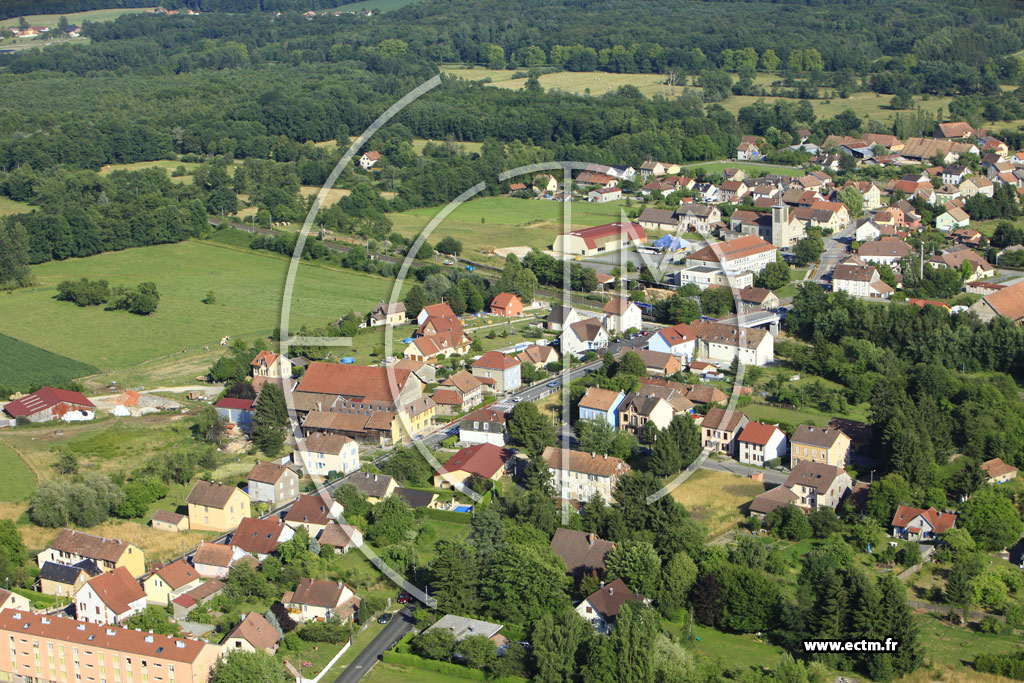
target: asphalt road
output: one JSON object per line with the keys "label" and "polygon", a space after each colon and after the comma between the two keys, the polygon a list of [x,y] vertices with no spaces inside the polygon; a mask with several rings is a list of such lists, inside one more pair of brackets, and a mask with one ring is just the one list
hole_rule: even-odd
{"label": "asphalt road", "polygon": [[788,477],[788,473],[780,472],[775,470],[746,466],[734,460],[720,461],[708,458],[701,464],[701,468],[710,470],[727,472],[745,477],[755,473],[763,473],[765,483],[774,484],[783,484]]}
{"label": "asphalt road", "polygon": [[824,238],[825,250],[821,256],[820,263],[814,270],[811,279],[820,283],[824,280],[824,277],[833,271],[838,263],[847,257],[847,240],[852,239],[855,230],[851,225]]}
{"label": "asphalt road", "polygon": [[408,606],[395,613],[392,619],[376,637],[365,647],[336,679],[334,683],[356,683],[368,672],[384,652],[392,647],[414,628],[415,624],[411,610]]}

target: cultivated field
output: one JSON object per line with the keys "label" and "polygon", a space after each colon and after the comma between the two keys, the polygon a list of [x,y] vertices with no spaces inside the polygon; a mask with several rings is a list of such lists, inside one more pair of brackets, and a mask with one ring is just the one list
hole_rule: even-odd
{"label": "cultivated field", "polygon": [[407,5],[411,4],[417,0],[364,0],[339,6],[332,11],[343,11],[360,12],[367,9],[381,11],[388,11],[398,9]]}
{"label": "cultivated field", "polygon": [[[65,16],[71,25],[81,25],[84,21],[102,22],[111,21],[124,14],[141,13],[151,11],[153,7],[140,8],[103,9],[65,14],[52,14],[30,15],[24,17],[30,26],[44,26],[57,27],[60,16]],[[0,27],[18,27],[20,18],[11,18],[0,21]]]}
{"label": "cultivated field", "polygon": [[[449,235],[463,242],[468,256],[472,251],[474,258],[481,252],[503,247],[526,246],[547,249],[552,245],[556,236],[563,231],[563,204],[557,202],[506,197],[486,197],[468,202],[459,207],[437,227],[428,239],[432,244]],[[621,201],[598,204],[579,202],[571,204],[571,220],[574,228],[595,226],[620,220]],[[389,214],[395,230],[409,237],[417,236],[439,211],[437,207],[412,209],[399,214]]]}
{"label": "cultivated field", "polygon": [[[350,189],[336,187],[329,190],[325,201],[322,206],[325,208],[333,205],[338,202],[341,198],[352,194]],[[300,186],[300,193],[304,199],[318,194],[321,188],[320,186]]]}
{"label": "cultivated field", "polygon": [[704,525],[708,532],[708,538],[714,538],[737,526],[744,516],[745,507],[758,495],[766,490],[763,483],[728,473],[701,469],[697,471],[671,494],[674,499],[683,504],[695,519]]}
{"label": "cultivated field", "polygon": [[[670,97],[682,93],[682,88],[678,86],[673,90],[664,84],[665,76],[661,74],[621,74],[601,72],[570,72],[566,71],[539,76],[540,85],[546,90],[555,90],[578,94],[588,94],[596,96],[615,90],[624,85],[634,85],[645,95],[651,97],[658,94]],[[490,78],[493,86],[516,90],[524,88],[526,82],[526,78],[512,78],[516,72],[524,72],[528,69],[489,69],[485,67],[457,65],[446,65],[441,67],[442,72],[467,80],[474,81]]]}
{"label": "cultivated field", "polygon": [[26,391],[32,386],[42,384],[58,384],[96,372],[97,368],[70,358],[56,354],[41,348],[7,336],[0,333],[0,357],[11,359],[17,358],[18,362],[0,364],[0,386],[8,388]]}
{"label": "cultivated field", "polygon": [[[221,336],[254,337],[271,333],[280,323],[282,297],[288,259],[270,253],[245,250],[209,242],[192,241],[176,244],[141,248],[33,266],[33,275],[38,285],[0,296],[0,314],[5,332],[21,340],[64,355],[70,354],[105,371],[125,369],[147,361],[190,357],[208,343],[214,356]],[[392,282],[382,278],[304,262],[299,268],[294,289],[291,320],[295,330],[303,324],[322,326],[353,310],[364,313],[390,294]],[[113,285],[132,285],[142,281],[155,281],[162,298],[155,314],[141,318],[123,311],[107,311],[100,307],[83,308],[53,299],[59,281],[82,277],[105,278]],[[209,290],[215,292],[216,304],[201,303]]]}
{"label": "cultivated field", "polygon": [[720,180],[720,176],[725,168],[740,168],[749,176],[756,177],[770,174],[784,176],[799,176],[804,174],[803,169],[782,165],[734,162],[712,161],[714,162],[700,162],[683,165],[684,173],[688,171],[702,170],[709,176]]}

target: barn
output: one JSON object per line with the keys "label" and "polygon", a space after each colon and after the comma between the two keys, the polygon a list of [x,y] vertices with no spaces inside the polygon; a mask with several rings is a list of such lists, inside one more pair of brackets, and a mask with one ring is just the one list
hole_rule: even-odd
{"label": "barn", "polygon": [[16,400],[7,403],[3,410],[14,419],[23,417],[32,422],[43,422],[60,419],[66,422],[92,420],[95,415],[95,405],[80,392],[58,389],[47,386]]}

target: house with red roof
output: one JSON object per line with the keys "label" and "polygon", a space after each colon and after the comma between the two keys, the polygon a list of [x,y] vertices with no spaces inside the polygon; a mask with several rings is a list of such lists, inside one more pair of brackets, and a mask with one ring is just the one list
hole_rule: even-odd
{"label": "house with red roof", "polygon": [[893,537],[918,541],[931,540],[955,527],[957,515],[953,513],[943,513],[932,507],[924,509],[900,505],[895,513],[891,524]]}
{"label": "house with red roof", "polygon": [[4,411],[13,418],[24,418],[33,423],[45,422],[58,419],[66,422],[92,420],[95,415],[95,405],[80,392],[53,388],[46,386],[32,393],[8,403],[4,407]]}
{"label": "house with red roof", "polygon": [[521,363],[518,359],[498,351],[489,351],[480,356],[471,366],[472,375],[480,380],[488,389],[498,394],[515,391],[521,387]]}
{"label": "house with red roof", "polygon": [[693,358],[696,346],[696,335],[690,326],[684,323],[660,329],[651,337],[648,343],[648,349],[652,351],[669,353],[687,361]]}
{"label": "house with red roof", "polygon": [[739,460],[742,463],[752,465],[763,466],[767,461],[784,458],[788,450],[788,440],[785,434],[778,426],[756,422],[749,422],[744,428],[737,439]]}
{"label": "house with red roof", "polygon": [[506,462],[513,456],[512,452],[489,443],[480,443],[460,450],[444,464],[440,466],[433,476],[433,483],[436,488],[454,488],[459,484],[463,484],[473,475],[485,479],[495,481],[499,479],[505,471]]}
{"label": "house with red roof", "polygon": [[493,298],[490,307],[490,314],[499,315],[505,317],[513,317],[523,315],[523,303],[519,297],[514,294],[506,292],[502,292]]}
{"label": "house with red roof", "polygon": [[252,419],[255,401],[250,399],[232,398],[222,398],[214,406],[219,414],[229,425],[233,425],[245,432],[250,432],[252,425]]}
{"label": "house with red roof", "polygon": [[253,377],[289,378],[293,373],[291,361],[282,355],[266,350],[259,352],[250,364]]}
{"label": "house with red roof", "polygon": [[378,151],[366,151],[360,158],[359,163],[364,170],[368,170],[374,166],[379,161],[381,156]]}
{"label": "house with red roof", "polygon": [[76,615],[78,620],[96,624],[119,624],[146,608],[146,594],[142,587],[125,567],[118,567],[112,571],[101,574],[89,580],[74,596]]}

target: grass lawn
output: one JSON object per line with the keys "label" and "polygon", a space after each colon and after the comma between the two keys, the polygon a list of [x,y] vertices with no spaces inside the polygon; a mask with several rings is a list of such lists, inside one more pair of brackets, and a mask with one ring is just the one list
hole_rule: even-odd
{"label": "grass lawn", "polygon": [[[104,176],[118,170],[135,171],[151,168],[158,168],[164,170],[171,178],[172,182],[185,183],[192,183],[192,173],[202,164],[195,162],[185,162],[174,160],[158,160],[123,164],[110,164],[102,166],[99,173]],[[175,177],[170,174],[180,167],[184,167],[189,174]],[[229,166],[229,176],[233,171],[233,167]]]}
{"label": "grass lawn", "polygon": [[[778,658],[784,651],[780,648],[758,640],[752,635],[736,635],[724,633],[709,627],[694,625],[692,631],[696,640],[686,647],[692,647],[697,654],[714,658],[723,657],[723,664],[730,669],[745,669],[749,667],[773,667],[778,663]],[[663,629],[678,638],[682,637],[683,625],[662,619],[661,625]]]}
{"label": "grass lawn", "polygon": [[[479,153],[482,148],[482,142],[468,142],[458,141],[453,143],[467,153]],[[439,140],[432,140],[416,138],[412,141],[413,150],[421,154],[424,148],[428,142],[442,143],[445,141]]]}
{"label": "grass lawn", "polygon": [[756,404],[752,404],[742,408],[742,412],[751,420],[755,421],[773,423],[786,422],[794,425],[811,424],[822,427],[826,427],[831,417],[815,411],[805,410],[791,410],[779,407]]}
{"label": "grass lawn", "polygon": [[366,683],[450,683],[454,680],[465,680],[463,679],[455,679],[446,675],[422,669],[402,667],[384,663],[379,661],[370,672],[362,680]]}
{"label": "grass lawn", "polygon": [[[102,22],[111,21],[124,14],[149,12],[154,7],[145,7],[143,8],[105,9],[61,14],[51,14],[29,15],[24,17],[31,26],[44,26],[57,27],[60,16],[65,16],[71,25],[80,25],[85,21]],[[0,22],[0,27],[14,27],[18,26],[20,18],[10,18]]]}
{"label": "grass lawn", "polygon": [[709,538],[714,538],[737,526],[744,517],[743,511],[754,498],[766,489],[763,483],[728,473],[701,469],[696,472],[682,484],[672,492],[672,497],[684,505],[693,517],[707,528]]}
{"label": "grass lawn", "polygon": [[[555,90],[578,94],[586,94],[597,96],[613,91],[624,85],[635,85],[643,95],[650,97],[656,95],[672,96],[672,90],[664,84],[665,76],[661,74],[623,74],[600,72],[573,72],[563,71],[540,76],[539,81],[544,90]],[[527,71],[527,69],[490,69],[480,66],[456,65],[442,65],[441,72],[467,80],[475,81],[490,78],[493,86],[517,90],[522,89],[526,82],[526,78],[513,78],[514,73]],[[682,88],[676,87],[675,94],[681,94]]]}
{"label": "grass lawn", "polygon": [[3,216],[22,213],[28,213],[34,208],[27,203],[13,200],[7,197],[0,197],[0,216]]}
{"label": "grass lawn", "polygon": [[[563,205],[557,202],[506,197],[486,197],[467,202],[456,209],[434,231],[427,240],[433,244],[447,236],[460,240],[468,252],[473,252],[474,257],[481,252],[489,252],[496,248],[522,246],[549,249],[557,235],[563,232]],[[621,201],[598,204],[580,202],[571,204],[571,220],[574,228],[589,227],[617,221],[620,217]],[[408,237],[416,237],[439,211],[439,207],[415,209],[397,214],[388,214],[396,231]]]}
{"label": "grass lawn", "polygon": [[359,12],[368,9],[382,11],[388,11],[398,9],[416,1],[417,0],[365,0],[341,6],[335,9],[346,12]]}
{"label": "grass lawn", "polygon": [[[236,338],[269,335],[279,324],[288,259],[270,253],[244,250],[210,242],[189,241],[42,264],[31,268],[37,285],[0,297],[0,316],[7,334],[57,353],[69,355],[105,370],[120,370],[148,361],[173,357],[179,361],[200,352],[204,344],[213,345],[207,356],[216,357],[220,338],[226,334]],[[292,300],[291,323],[295,331],[303,324],[321,326],[352,311],[364,313],[391,294],[392,282],[379,277],[303,262],[297,274]],[[83,277],[106,278],[113,285],[133,285],[142,281],[155,281],[161,296],[158,310],[151,316],[136,316],[123,311],[107,311],[100,307],[83,308],[53,299],[59,281]],[[209,290],[215,293],[218,303],[211,305],[201,303]],[[197,370],[209,365],[205,357]]]}
{"label": "grass lawn", "polygon": [[979,654],[997,654],[1016,652],[1020,646],[1020,635],[1007,635],[983,634],[967,628],[952,626],[934,614],[917,614],[916,618],[920,631],[919,643],[926,658],[938,665],[956,669],[961,663],[971,662]]}
{"label": "grass lawn", "polygon": [[9,502],[20,502],[28,500],[36,488],[37,483],[35,474],[15,451],[8,445],[0,442],[0,469],[6,473],[4,477],[5,481],[3,487],[0,487],[0,501]]}

